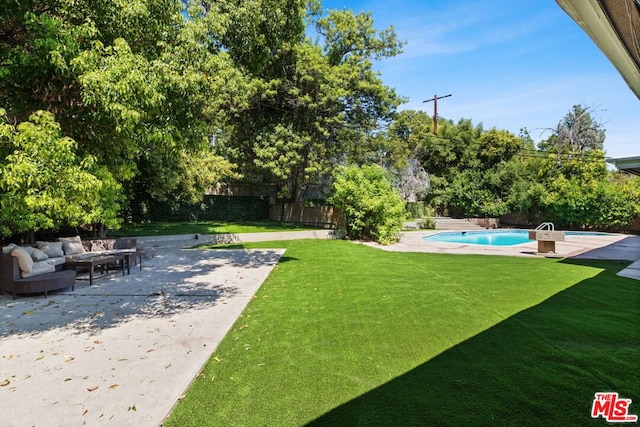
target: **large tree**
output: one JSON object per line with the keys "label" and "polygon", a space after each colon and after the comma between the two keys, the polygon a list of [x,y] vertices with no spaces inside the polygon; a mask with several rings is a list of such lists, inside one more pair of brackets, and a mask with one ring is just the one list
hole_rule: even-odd
{"label": "large tree", "polygon": [[602,125],[592,115],[592,109],[576,104],[556,126],[549,138],[540,143],[537,151],[527,150],[525,170],[528,175],[528,179],[521,181],[512,193],[511,202],[512,209],[525,215],[532,221],[553,221],[557,227],[576,228],[614,229],[628,225],[640,211],[639,188],[640,180],[628,178],[618,174],[613,174],[607,171],[603,147],[605,131]]}
{"label": "large tree", "polygon": [[[380,32],[374,29],[371,16],[365,13],[357,14],[346,10],[324,12],[316,1],[309,4],[302,0],[234,0],[217,3],[222,22],[229,22],[221,39],[223,46],[239,69],[251,78],[250,100],[245,109],[234,116],[231,125],[220,141],[220,152],[239,164],[245,179],[274,184],[282,198],[300,201],[307,186],[330,172],[337,163],[341,162],[383,121],[388,120],[401,100],[392,89],[385,86],[373,68],[373,61],[399,53],[401,46],[391,28]],[[307,38],[307,25],[317,33],[316,39]]]}
{"label": "large tree", "polygon": [[[245,97],[244,79],[217,41],[219,24],[208,19],[195,4],[191,20],[184,17],[184,4],[178,0],[149,0],[79,1],[49,0],[10,2],[0,11],[0,103],[20,123],[35,111],[42,109],[55,113],[63,134],[71,137],[77,142],[79,155],[93,155],[99,164],[105,165],[117,180],[123,183],[129,197],[176,198],[185,188],[189,194],[200,194],[215,181],[227,176],[232,167],[224,158],[212,156],[211,135],[223,126],[227,116]],[[204,165],[184,158],[208,159],[209,175],[193,170]]]}

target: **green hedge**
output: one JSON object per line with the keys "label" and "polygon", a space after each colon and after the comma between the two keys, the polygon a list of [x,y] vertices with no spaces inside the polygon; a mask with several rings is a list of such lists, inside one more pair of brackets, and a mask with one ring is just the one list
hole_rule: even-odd
{"label": "green hedge", "polygon": [[187,221],[240,221],[265,220],[269,218],[269,201],[267,197],[251,196],[205,196],[201,203],[192,204],[173,202],[162,203],[145,201],[137,203],[131,206],[131,220],[135,222],[149,221],[153,222],[168,221],[182,222]]}

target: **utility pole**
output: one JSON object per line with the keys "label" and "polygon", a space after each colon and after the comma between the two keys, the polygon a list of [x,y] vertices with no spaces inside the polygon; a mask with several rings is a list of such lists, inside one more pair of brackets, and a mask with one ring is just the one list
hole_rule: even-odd
{"label": "utility pole", "polygon": [[434,127],[433,132],[434,130],[434,135],[437,135],[437,120],[438,116],[437,111],[437,103],[438,99],[440,99],[452,96],[452,94],[448,94],[448,95],[438,97],[437,95],[434,95],[434,97],[430,99],[423,101],[423,103],[425,103],[433,101],[434,103],[434,113],[433,117]]}

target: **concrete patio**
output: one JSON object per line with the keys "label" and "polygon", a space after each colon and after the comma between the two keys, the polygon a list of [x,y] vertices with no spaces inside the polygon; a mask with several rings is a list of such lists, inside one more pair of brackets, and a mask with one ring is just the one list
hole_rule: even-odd
{"label": "concrete patio", "polygon": [[68,290],[44,296],[30,296],[13,300],[5,294],[0,299],[0,399],[5,409],[0,426],[48,426],[81,425],[159,426],[238,317],[282,255],[283,250],[187,250],[166,248],[145,261],[141,272],[135,265],[128,276],[114,274],[99,280],[91,287],[85,282],[77,281],[75,291]]}

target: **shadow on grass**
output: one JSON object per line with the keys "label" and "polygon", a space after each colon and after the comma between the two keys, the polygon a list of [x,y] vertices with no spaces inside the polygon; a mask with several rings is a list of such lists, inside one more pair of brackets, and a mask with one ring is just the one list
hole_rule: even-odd
{"label": "shadow on grass", "polygon": [[610,271],[604,271],[592,278],[581,282],[455,346],[408,372],[334,409],[308,424],[312,426],[349,426],[356,425],[377,426],[516,425],[565,426],[604,425],[604,419],[591,419],[590,412],[595,391],[617,391],[621,397],[633,399],[629,413],[640,414],[640,300],[639,283],[633,280],[615,277],[616,264],[582,260],[572,260],[567,262],[607,267]]}
{"label": "shadow on grass", "polygon": [[50,292],[48,299],[41,296],[23,296],[13,301],[9,296],[0,297],[0,338],[15,334],[40,333],[59,328],[67,328],[79,331],[95,331],[113,327],[132,319],[169,317],[188,310],[205,309],[217,304],[225,304],[226,300],[244,294],[247,284],[260,280],[278,263],[280,252],[264,250],[246,251],[212,251],[176,250],[159,255],[143,262],[142,270],[133,265],[129,275],[113,274],[95,281],[93,287],[86,281],[76,281],[75,291]]}

